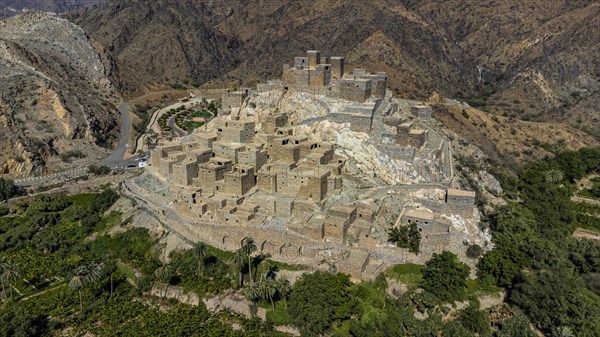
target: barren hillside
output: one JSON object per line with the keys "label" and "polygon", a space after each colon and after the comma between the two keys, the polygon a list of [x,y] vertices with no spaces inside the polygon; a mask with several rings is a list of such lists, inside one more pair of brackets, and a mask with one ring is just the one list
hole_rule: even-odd
{"label": "barren hillside", "polygon": [[108,0],[2,0],[0,3],[0,19],[16,15],[25,12],[42,12],[61,13],[83,7],[88,7],[104,3]]}
{"label": "barren hillside", "polygon": [[211,85],[250,84],[280,75],[282,65],[307,49],[320,49],[326,54],[345,54],[349,68],[360,67],[388,72],[392,89],[403,98],[426,98],[434,91],[450,97],[460,97],[488,111],[530,120],[559,121],[600,134],[599,103],[596,93],[600,90],[600,51],[594,42],[600,40],[600,3],[589,0],[480,1],[476,0],[426,1],[404,0],[343,1],[273,0],[205,1],[182,0],[177,2],[118,0],[97,8],[81,10],[69,16],[104,47],[106,53],[114,62],[111,77],[122,92],[132,94],[157,83],[200,84],[212,79]]}
{"label": "barren hillside", "polygon": [[13,177],[21,177],[40,174],[49,170],[60,170],[68,162],[78,160],[81,165],[106,153],[101,147],[110,147],[111,142],[118,133],[116,118],[118,117],[114,104],[118,99],[106,74],[99,54],[81,29],[68,21],[49,14],[26,14],[0,21],[0,130],[0,146],[4,149],[0,154],[0,173]]}

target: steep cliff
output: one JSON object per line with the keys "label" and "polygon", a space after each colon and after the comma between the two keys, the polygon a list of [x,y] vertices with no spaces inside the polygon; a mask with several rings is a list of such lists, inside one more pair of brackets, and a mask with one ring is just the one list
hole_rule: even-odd
{"label": "steep cliff", "polygon": [[2,131],[0,135],[0,173],[13,177],[22,177],[60,169],[67,161],[80,160],[82,165],[105,153],[101,147],[109,147],[111,142],[118,133],[116,118],[118,117],[114,104],[118,99],[106,74],[100,55],[80,28],[66,20],[50,14],[26,14],[0,21],[0,127]]}

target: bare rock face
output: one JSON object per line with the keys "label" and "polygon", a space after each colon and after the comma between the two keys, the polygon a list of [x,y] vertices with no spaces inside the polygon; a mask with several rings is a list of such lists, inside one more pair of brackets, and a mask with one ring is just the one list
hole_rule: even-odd
{"label": "bare rock face", "polygon": [[229,310],[244,316],[250,318],[257,314],[257,308],[255,304],[247,300],[243,297],[237,294],[229,294],[217,296],[203,300],[208,310],[214,312],[218,312],[222,310]]}
{"label": "bare rock face", "polygon": [[117,99],[99,54],[81,28],[53,14],[24,14],[0,21],[0,129],[0,145],[4,150],[0,154],[0,174],[15,178],[41,174],[48,171],[58,171],[67,166],[66,161],[73,160],[65,154],[71,153],[81,163],[70,163],[83,166],[106,153],[101,147],[110,148],[112,140],[118,135],[117,118],[118,114],[114,105]]}
{"label": "bare rock face", "polygon": [[481,187],[482,186],[489,192],[493,195],[497,197],[501,195],[503,191],[499,181],[492,175],[485,171],[480,171],[479,173],[478,171],[478,176]]}
{"label": "bare rock face", "polygon": [[3,0],[0,4],[0,19],[28,12],[45,12],[60,13],[83,7],[92,6],[106,2],[108,0]]}

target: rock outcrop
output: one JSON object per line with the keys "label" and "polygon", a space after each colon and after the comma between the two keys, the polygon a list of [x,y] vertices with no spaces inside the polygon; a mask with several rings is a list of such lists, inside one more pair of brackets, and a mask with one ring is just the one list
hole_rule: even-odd
{"label": "rock outcrop", "polygon": [[110,147],[112,141],[118,134],[117,119],[118,115],[114,103],[118,100],[99,54],[83,30],[70,22],[55,15],[38,13],[21,15],[0,21],[0,126],[2,130],[0,137],[0,146],[5,150],[0,153],[0,174],[15,178],[41,174],[48,171],[58,171],[67,166],[65,162],[75,159],[83,166],[106,153],[101,147]]}

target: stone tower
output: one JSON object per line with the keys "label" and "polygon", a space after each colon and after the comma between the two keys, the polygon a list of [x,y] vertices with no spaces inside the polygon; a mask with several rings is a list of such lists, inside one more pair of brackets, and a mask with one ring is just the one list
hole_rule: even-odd
{"label": "stone tower", "polygon": [[341,79],[344,73],[344,57],[339,56],[335,56],[330,58],[331,66],[331,78],[334,79]]}
{"label": "stone tower", "polygon": [[309,50],[307,52],[309,60],[309,70],[316,70],[317,66],[317,65],[320,61],[320,51],[316,50]]}

